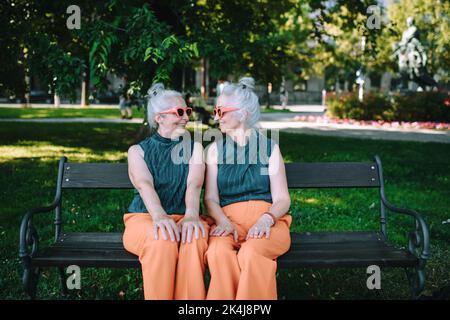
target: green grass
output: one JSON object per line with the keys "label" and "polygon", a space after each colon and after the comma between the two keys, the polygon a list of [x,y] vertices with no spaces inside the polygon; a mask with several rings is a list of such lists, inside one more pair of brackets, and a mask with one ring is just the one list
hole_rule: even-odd
{"label": "green grass", "polygon": [[[94,118],[115,119],[120,118],[120,111],[118,106],[116,107],[98,109],[86,107],[87,108],[8,108],[0,107],[0,118],[18,118],[23,119],[46,118],[71,118],[75,117],[86,118]],[[144,118],[144,113],[142,107],[139,111],[136,107],[133,107],[133,116],[137,118]]]}
{"label": "green grass", "polygon": [[[92,118],[115,119],[120,118],[120,112],[118,107],[104,108],[100,109],[85,107],[87,108],[14,108],[0,107],[0,118],[5,118],[9,119],[14,118],[25,119],[48,118]],[[132,107],[134,118],[144,118],[144,111],[141,107],[140,111],[136,107]],[[281,110],[262,108],[261,112],[265,113],[292,112],[288,110]],[[212,111],[213,107],[208,105],[208,110]]]}
{"label": "green grass", "polygon": [[[27,209],[50,203],[54,195],[58,158],[65,154],[72,162],[126,162],[126,152],[129,146],[140,139],[138,124],[57,124],[1,123],[0,128],[0,199],[1,203],[0,226],[0,299],[25,299],[20,283],[21,266],[18,256],[18,231],[21,218]],[[369,161],[377,153],[383,161],[387,196],[395,205],[413,208],[424,213],[431,229],[431,258],[427,266],[427,278],[425,294],[429,295],[438,288],[450,284],[450,225],[441,222],[450,218],[450,145],[443,144],[383,141],[311,136],[280,133],[280,145],[286,162],[345,161]],[[291,213],[294,218],[292,231],[345,230],[378,230],[378,204],[376,190],[335,189],[291,191],[292,202]],[[382,290],[369,291],[365,286],[367,275],[365,269],[348,269],[320,270],[301,269],[297,270],[280,270],[278,277],[279,299],[409,299],[409,289],[404,272],[400,269],[382,269]],[[63,193],[63,216],[66,231],[123,231],[122,216],[132,198],[132,190],[101,190],[93,192],[70,190]],[[138,269],[97,269],[87,268],[82,270],[82,290],[70,292],[71,299],[142,299],[141,275]],[[58,274],[55,268],[45,268],[38,285],[38,297],[42,299],[61,299]],[[388,232],[391,239],[397,246],[405,246],[407,233],[413,226],[411,219],[391,214],[388,221]],[[49,244],[52,239],[52,214],[42,214],[35,219],[42,246]]]}
{"label": "green grass", "polygon": [[293,112],[288,109],[279,109],[269,108],[262,106],[261,111],[263,113],[277,113],[281,112],[284,113],[288,113]]}

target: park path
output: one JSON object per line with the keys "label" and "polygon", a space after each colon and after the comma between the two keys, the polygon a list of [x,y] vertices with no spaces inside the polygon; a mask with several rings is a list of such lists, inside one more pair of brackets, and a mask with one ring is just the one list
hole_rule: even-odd
{"label": "park path", "polygon": [[[442,143],[450,143],[450,131],[446,130],[441,130],[406,128],[382,128],[371,126],[364,126],[349,124],[320,123],[299,121],[293,120],[295,116],[321,116],[325,114],[325,108],[320,105],[294,105],[286,107],[292,112],[278,112],[262,113],[260,124],[263,129],[278,129],[286,132],[311,135],[342,137],[347,137],[365,139],[373,139],[397,141],[433,142]],[[32,119],[12,118],[0,118],[0,122],[21,122],[44,123],[117,123],[124,124],[128,123],[139,124],[143,122],[143,118],[135,118],[131,120],[96,118],[78,117],[80,118],[36,118]],[[91,105],[89,108],[105,109],[118,108],[114,105]],[[84,108],[77,105],[62,105],[61,108]],[[0,107],[21,107],[21,105],[7,104],[0,104]],[[41,104],[33,104],[33,107],[49,107],[49,105]],[[282,109],[282,106],[274,105],[272,109]]]}

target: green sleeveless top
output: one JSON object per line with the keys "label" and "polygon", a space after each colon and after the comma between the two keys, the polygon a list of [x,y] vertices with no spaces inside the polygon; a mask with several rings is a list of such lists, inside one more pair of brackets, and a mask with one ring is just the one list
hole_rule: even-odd
{"label": "green sleeveless top", "polygon": [[[194,144],[192,139],[187,139],[185,144],[181,135],[177,140],[173,140],[163,137],[156,131],[154,134],[139,143],[144,152],[144,159],[150,172],[153,177],[155,190],[159,197],[162,206],[167,214],[185,214],[185,197],[189,167],[189,160],[192,154]],[[148,212],[142,199],[138,191],[134,189],[134,198],[128,208],[128,212]],[[173,153],[175,156],[173,161],[171,157]]]}
{"label": "green sleeveless top", "polygon": [[[275,142],[253,128],[245,146],[240,146],[231,138],[225,135],[222,141],[218,140],[218,175],[217,180],[220,203],[221,207],[238,202],[252,200],[263,200],[272,203],[272,199],[270,189],[270,181],[268,173],[268,162]],[[219,145],[219,143],[222,147],[222,151]]]}

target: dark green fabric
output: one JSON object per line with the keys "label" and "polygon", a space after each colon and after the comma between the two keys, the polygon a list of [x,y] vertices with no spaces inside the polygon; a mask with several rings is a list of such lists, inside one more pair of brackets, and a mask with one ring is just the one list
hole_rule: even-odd
{"label": "dark green fabric", "polygon": [[[239,146],[233,139],[229,138],[225,135],[222,140],[217,142],[222,146],[222,151],[218,144],[218,175],[217,181],[219,193],[220,203],[222,207],[232,203],[251,200],[263,200],[272,203],[272,199],[270,189],[270,179],[268,174],[268,160],[270,156],[275,142],[253,128],[245,146]],[[253,146],[250,144],[253,140]],[[260,147],[261,151],[262,157],[260,154]]]}
{"label": "dark green fabric", "polygon": [[[189,143],[183,147],[183,136],[175,140],[163,137],[156,131],[152,136],[147,138],[139,143],[144,151],[144,158],[148,168],[153,177],[155,189],[159,197],[162,206],[165,210],[167,214],[185,214],[185,196],[189,166],[188,162],[193,150],[193,141],[191,138]],[[135,189],[135,195],[128,209],[128,212],[148,212],[142,199],[137,190]],[[182,161],[175,162],[171,159],[172,150],[180,156]],[[185,148],[187,152],[183,152]]]}

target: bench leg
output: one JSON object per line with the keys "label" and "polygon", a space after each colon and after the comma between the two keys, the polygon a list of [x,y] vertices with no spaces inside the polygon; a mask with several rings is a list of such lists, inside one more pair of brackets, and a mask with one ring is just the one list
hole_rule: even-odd
{"label": "bench leg", "polygon": [[66,296],[68,295],[68,291],[66,281],[66,277],[65,268],[63,267],[58,267],[58,269],[60,277],[61,287],[62,295]]}
{"label": "bench leg", "polygon": [[406,274],[411,288],[411,299],[415,300],[419,298],[420,293],[423,291],[425,283],[425,273],[424,269],[419,266],[418,266],[413,269],[405,269]]}
{"label": "bench leg", "polygon": [[30,267],[32,266],[25,268],[23,273],[22,280],[24,288],[25,293],[31,298],[29,299],[35,299],[36,297],[37,285],[39,280],[40,274],[40,269],[36,267]]}

